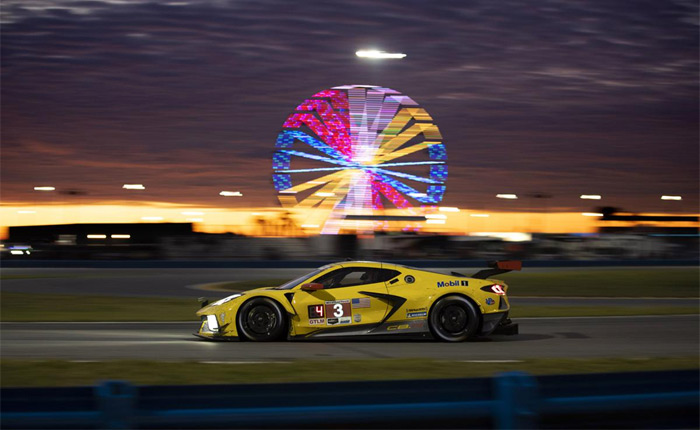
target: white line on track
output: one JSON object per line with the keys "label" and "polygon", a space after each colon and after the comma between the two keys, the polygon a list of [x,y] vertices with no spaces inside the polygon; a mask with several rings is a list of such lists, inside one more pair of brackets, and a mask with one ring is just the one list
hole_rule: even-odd
{"label": "white line on track", "polygon": [[618,316],[583,316],[561,317],[515,317],[513,321],[530,320],[552,320],[587,319],[622,319],[645,318],[662,318],[685,317],[696,317],[700,316],[699,314],[672,314],[670,315],[640,315]]}
{"label": "white line on track", "polygon": [[[229,365],[250,364],[293,364],[289,361],[199,361],[196,363],[205,364],[225,364]],[[99,363],[106,362],[108,361],[96,360],[68,360],[68,362],[73,363]]]}
{"label": "white line on track", "polygon": [[196,363],[205,364],[224,364],[229,365],[250,364],[293,364],[289,361],[199,361]]}
{"label": "white line on track", "polygon": [[524,361],[520,360],[439,360],[442,362],[448,362],[452,363],[456,362],[469,363],[480,363],[478,364],[485,363],[485,364],[492,363],[497,363],[495,364],[504,363],[521,363]]}

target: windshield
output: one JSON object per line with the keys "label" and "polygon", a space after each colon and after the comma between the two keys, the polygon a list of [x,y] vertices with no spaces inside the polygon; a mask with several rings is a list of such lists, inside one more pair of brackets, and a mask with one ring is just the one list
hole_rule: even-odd
{"label": "windshield", "polygon": [[303,276],[290,281],[274,289],[277,290],[287,290],[291,289],[309,279],[317,275],[326,269],[326,267],[323,267]]}

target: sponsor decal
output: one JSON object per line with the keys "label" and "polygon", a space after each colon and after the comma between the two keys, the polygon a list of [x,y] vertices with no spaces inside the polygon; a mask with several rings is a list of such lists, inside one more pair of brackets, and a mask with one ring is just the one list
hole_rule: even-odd
{"label": "sponsor decal", "polygon": [[361,314],[355,314],[353,317],[354,322],[358,323],[361,322]]}
{"label": "sponsor decal", "polygon": [[415,278],[411,275],[406,275],[404,279],[405,282],[410,284],[415,282]]}
{"label": "sponsor decal", "polygon": [[325,301],[325,315],[330,318],[341,318],[347,316],[349,317],[352,313],[350,300],[346,299],[345,300],[329,301]]}
{"label": "sponsor decal", "polygon": [[493,305],[495,302],[495,300],[491,298],[487,298],[485,301],[487,305]]}
{"label": "sponsor decal", "polygon": [[427,312],[426,311],[423,311],[419,312],[407,312],[406,316],[409,318],[425,317],[427,316]]}
{"label": "sponsor decal", "polygon": [[309,325],[320,325],[325,323],[325,319],[323,318],[311,318],[313,319],[309,319]]}
{"label": "sponsor decal", "polygon": [[308,308],[308,314],[310,319],[313,319],[324,318],[325,315],[324,310],[324,305],[309,305]]}
{"label": "sponsor decal", "polygon": [[411,325],[407,324],[398,324],[396,325],[392,325],[387,327],[387,331],[392,331],[409,329]]}
{"label": "sponsor decal", "polygon": [[452,281],[438,281],[437,283],[437,287],[440,288],[445,287],[460,286],[460,281],[454,280]]}
{"label": "sponsor decal", "polygon": [[351,301],[352,307],[353,309],[362,308],[370,308],[370,298],[353,298]]}
{"label": "sponsor decal", "polygon": [[[350,324],[352,323],[352,317],[348,316],[347,317],[335,318],[331,319],[330,317],[328,320],[328,325],[332,325],[339,324],[339,325]],[[331,320],[335,320],[332,323]]]}
{"label": "sponsor decal", "polygon": [[416,312],[425,311],[427,310],[426,307],[423,307],[419,308],[411,308],[406,310],[406,312]]}
{"label": "sponsor decal", "polygon": [[438,281],[437,283],[437,287],[439,288],[443,287],[462,286],[468,286],[468,281],[464,280],[459,281],[455,280],[451,280],[453,281]]}

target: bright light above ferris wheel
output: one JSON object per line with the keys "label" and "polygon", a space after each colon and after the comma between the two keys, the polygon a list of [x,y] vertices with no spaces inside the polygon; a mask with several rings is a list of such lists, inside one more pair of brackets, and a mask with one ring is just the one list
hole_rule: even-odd
{"label": "bright light above ferris wheel", "polygon": [[400,53],[388,53],[383,51],[375,50],[359,50],[355,52],[357,56],[362,58],[385,59],[401,59],[406,57],[406,54]]}

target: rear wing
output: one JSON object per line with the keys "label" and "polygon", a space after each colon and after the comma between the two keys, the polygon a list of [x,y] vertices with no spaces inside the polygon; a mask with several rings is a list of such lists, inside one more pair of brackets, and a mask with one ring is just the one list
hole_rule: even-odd
{"label": "rear wing", "polygon": [[481,270],[470,277],[480,279],[485,279],[501,274],[509,272],[514,270],[519,271],[522,269],[522,262],[515,260],[506,260],[502,261],[492,261],[487,264],[492,268],[488,269]]}

